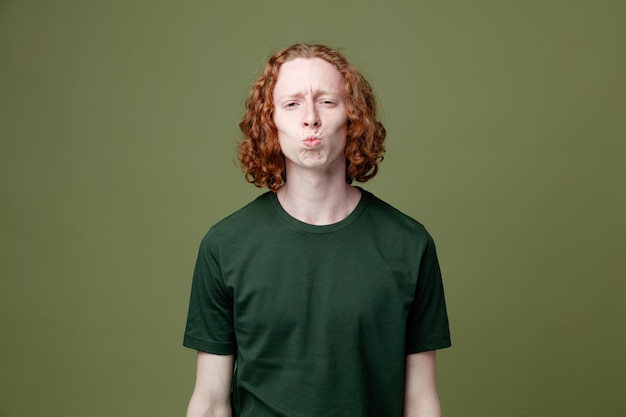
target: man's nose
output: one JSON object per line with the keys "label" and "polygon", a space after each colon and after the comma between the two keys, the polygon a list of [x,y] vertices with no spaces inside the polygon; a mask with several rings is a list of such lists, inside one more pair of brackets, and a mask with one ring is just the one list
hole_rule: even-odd
{"label": "man's nose", "polygon": [[319,116],[317,110],[313,104],[307,104],[303,117],[303,123],[304,127],[317,127],[320,125],[320,121]]}

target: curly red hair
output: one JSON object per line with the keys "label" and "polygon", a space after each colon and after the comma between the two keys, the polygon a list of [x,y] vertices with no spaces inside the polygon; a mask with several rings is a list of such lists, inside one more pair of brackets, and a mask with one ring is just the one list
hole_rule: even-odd
{"label": "curly red hair", "polygon": [[281,65],[290,60],[297,58],[321,58],[335,66],[345,79],[346,104],[348,119],[347,143],[345,151],[346,159],[346,182],[351,183],[355,180],[359,182],[365,182],[377,175],[379,163],[384,159],[383,154],[385,150],[383,143],[386,136],[386,131],[382,123],[377,120],[377,105],[371,86],[358,70],[340,53],[324,45],[295,44],[271,56],[263,72],[254,84],[246,103],[246,112],[239,125],[244,137],[238,148],[239,161],[247,181],[259,187],[266,187],[275,192],[280,188],[286,179],[285,160],[278,141],[277,130],[273,120],[273,92]]}

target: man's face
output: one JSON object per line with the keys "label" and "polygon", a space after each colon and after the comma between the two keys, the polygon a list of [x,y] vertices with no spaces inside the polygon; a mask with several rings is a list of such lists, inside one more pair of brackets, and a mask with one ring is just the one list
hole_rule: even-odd
{"label": "man's face", "polygon": [[348,123],[344,88],[345,82],[340,72],[331,64],[320,58],[297,58],[283,63],[279,71],[277,82],[273,92],[274,108],[273,120],[276,126],[281,149],[285,157],[288,171],[299,168],[321,170],[332,173],[339,172],[345,176],[345,151]]}

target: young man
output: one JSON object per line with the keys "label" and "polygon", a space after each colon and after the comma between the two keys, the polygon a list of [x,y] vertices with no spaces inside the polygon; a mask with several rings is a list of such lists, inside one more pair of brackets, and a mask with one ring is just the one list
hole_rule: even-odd
{"label": "young man", "polygon": [[423,226],[362,189],[351,185],[354,180],[363,182],[373,177],[382,158],[385,129],[376,118],[376,103],[368,82],[340,53],[321,45],[294,45],[273,55],[252,89],[240,127],[245,137],[238,150],[247,181],[271,190],[212,227],[202,241],[194,275],[184,345],[198,351],[196,384],[186,416],[390,417],[394,416],[437,417],[441,415],[435,380],[435,350],[451,346],[441,277],[433,240]]}

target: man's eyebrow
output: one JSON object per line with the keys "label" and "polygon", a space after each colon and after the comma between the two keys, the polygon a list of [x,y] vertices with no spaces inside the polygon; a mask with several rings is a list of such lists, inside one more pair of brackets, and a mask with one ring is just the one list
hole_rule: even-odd
{"label": "man's eyebrow", "polygon": [[[319,90],[314,91],[314,97],[327,95],[332,96],[336,96],[341,97],[344,93],[341,91],[326,90],[325,89]],[[292,92],[288,93],[278,96],[277,99],[280,100],[291,99],[304,97],[307,94],[304,92]]]}
{"label": "man's eyebrow", "polygon": [[299,93],[287,93],[276,97],[280,100],[287,99],[299,98],[303,96],[305,94]]}

